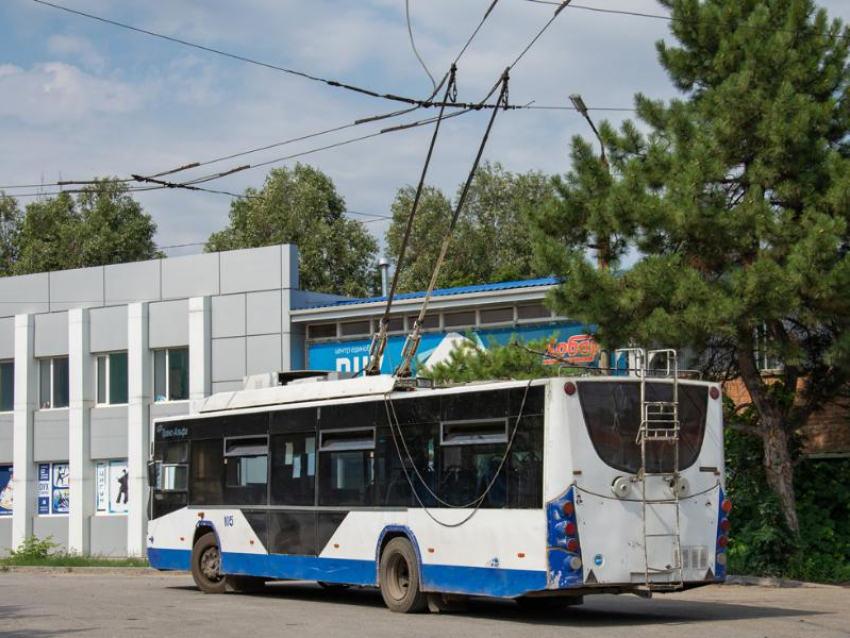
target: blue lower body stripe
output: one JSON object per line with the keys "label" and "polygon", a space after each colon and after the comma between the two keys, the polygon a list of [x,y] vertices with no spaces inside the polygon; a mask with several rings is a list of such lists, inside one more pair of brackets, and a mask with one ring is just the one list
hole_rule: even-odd
{"label": "blue lower body stripe", "polygon": [[[256,576],[275,579],[288,579],[318,581],[365,586],[377,586],[377,567],[374,560],[362,560],[327,558],[313,556],[252,554],[224,552],[222,556],[222,569],[226,574]],[[537,571],[441,565],[423,565],[422,570],[422,590],[449,593],[501,597],[516,597],[532,591],[546,590],[547,584],[547,575],[545,571]],[[191,570],[191,550],[156,549],[152,548],[147,551],[151,567],[161,570]]]}
{"label": "blue lower body stripe", "polygon": [[191,568],[191,550],[166,549],[148,548],[148,560],[151,567],[155,569],[166,571],[172,570],[181,571],[189,571]]}

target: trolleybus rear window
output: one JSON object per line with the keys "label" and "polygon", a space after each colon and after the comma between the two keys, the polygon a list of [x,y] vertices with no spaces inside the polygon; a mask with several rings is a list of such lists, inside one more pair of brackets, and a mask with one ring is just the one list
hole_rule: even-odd
{"label": "trolleybus rear window", "polygon": [[[590,437],[596,452],[605,463],[621,471],[635,474],[641,466],[641,449],[636,440],[641,421],[640,382],[631,381],[580,382],[579,393],[581,406]],[[679,442],[679,470],[686,469],[696,462],[702,444],[705,426],[708,391],[705,386],[679,385],[679,418],[681,426]],[[647,447],[647,472],[669,472],[673,470],[675,459],[668,442],[648,442]],[[647,401],[672,401],[672,383],[647,383]]]}

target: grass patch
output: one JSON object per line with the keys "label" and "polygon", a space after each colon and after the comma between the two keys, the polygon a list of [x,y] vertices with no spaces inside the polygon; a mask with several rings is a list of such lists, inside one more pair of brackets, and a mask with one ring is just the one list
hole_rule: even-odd
{"label": "grass patch", "polygon": [[148,567],[147,559],[137,558],[112,558],[94,555],[84,555],[57,553],[44,557],[12,556],[5,558],[0,558],[0,567],[22,566],[71,567],[136,567],[141,568]]}
{"label": "grass patch", "polygon": [[69,553],[59,550],[59,546],[52,542],[52,536],[42,540],[32,535],[22,543],[17,550],[12,550],[7,558],[0,558],[0,568],[14,566],[74,567],[148,567],[147,559],[139,558],[113,558],[96,555],[88,555]]}

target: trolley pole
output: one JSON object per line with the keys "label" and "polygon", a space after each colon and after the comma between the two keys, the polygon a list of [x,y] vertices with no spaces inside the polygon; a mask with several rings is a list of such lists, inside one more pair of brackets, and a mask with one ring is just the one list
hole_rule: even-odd
{"label": "trolley pole", "polygon": [[[595,136],[599,142],[601,154],[600,155],[600,162],[606,172],[610,175],[610,168],[605,151],[605,147],[597,128],[594,123],[589,114],[588,109],[580,94],[571,94],[569,98],[573,106],[579,114],[583,116],[588,123]],[[610,268],[608,257],[609,239],[607,235],[601,235],[596,237],[597,261],[597,269],[600,271],[608,272]],[[599,366],[601,370],[606,370],[610,368],[610,358],[607,351],[603,350],[600,353]]]}

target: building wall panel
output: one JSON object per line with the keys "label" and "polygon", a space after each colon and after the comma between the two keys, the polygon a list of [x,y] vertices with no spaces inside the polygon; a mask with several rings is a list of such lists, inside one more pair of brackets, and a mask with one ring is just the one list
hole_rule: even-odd
{"label": "building wall panel", "polygon": [[0,518],[0,558],[8,556],[9,550],[12,549],[12,516],[5,516]]}
{"label": "building wall panel", "polygon": [[127,557],[127,517],[122,515],[114,515],[112,516],[92,516],[90,520],[90,554],[112,557]]}
{"label": "building wall panel", "polygon": [[[0,359],[10,359],[14,357],[14,317],[4,317],[0,319]],[[4,304],[0,300],[0,314],[2,314],[2,307]]]}
{"label": "building wall panel", "polygon": [[58,409],[56,410],[42,410],[34,412],[33,433],[33,458],[34,462],[55,461],[65,461],[69,459],[69,414],[67,409]]}
{"label": "building wall panel", "polygon": [[236,294],[234,295],[216,296],[211,298],[212,324],[212,339],[246,335],[246,299],[244,294]]}
{"label": "building wall panel", "polygon": [[149,345],[150,349],[185,346],[189,344],[188,328],[188,299],[151,303],[149,307]]}
{"label": "building wall panel", "polygon": [[276,333],[281,333],[283,324],[281,294],[279,290],[247,294],[247,335],[258,335]]}
{"label": "building wall panel", "polygon": [[219,252],[183,257],[176,257],[162,260],[162,289],[163,299],[186,298],[219,294]]}
{"label": "building wall panel", "polygon": [[93,267],[52,272],[50,276],[50,291],[51,311],[62,310],[73,308],[102,306],[104,302],[104,267]]}
{"label": "building wall panel", "polygon": [[68,543],[68,536],[69,516],[35,516],[33,519],[33,534],[38,538],[42,540],[52,536],[51,541],[62,549],[67,551]]}
{"label": "building wall panel", "polygon": [[256,249],[231,251],[220,253],[221,259],[221,294],[274,289],[281,288],[282,275],[281,262],[282,255],[280,245]]}
{"label": "building wall panel", "polygon": [[246,341],[244,337],[235,337],[237,338],[217,339],[212,340],[212,382],[229,381],[240,381],[246,375]]}
{"label": "building wall panel", "polygon": [[0,464],[8,464],[13,462],[13,425],[14,415],[11,413],[4,413],[0,415]]}
{"label": "building wall panel", "polygon": [[246,374],[249,375],[270,372],[277,372],[283,369],[281,363],[281,334],[273,334],[271,335],[253,336],[247,338]]}
{"label": "building wall panel", "polygon": [[127,305],[93,309],[90,313],[90,351],[95,353],[118,351],[125,351],[128,347]]}
{"label": "building wall panel", "polygon": [[68,312],[56,312],[56,313],[40,314],[35,316],[35,331],[34,340],[35,357],[47,357],[68,355]]}
{"label": "building wall panel", "polygon": [[95,460],[102,459],[127,458],[128,454],[128,423],[126,406],[92,408],[90,427],[90,457]]}
{"label": "building wall panel", "polygon": [[119,305],[143,301],[153,301],[162,299],[161,271],[162,259],[149,261],[106,266],[105,273],[105,305]]}
{"label": "building wall panel", "polygon": [[39,273],[37,274],[0,278],[0,304],[0,316],[13,316],[17,314],[49,312],[49,273]]}

